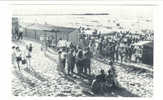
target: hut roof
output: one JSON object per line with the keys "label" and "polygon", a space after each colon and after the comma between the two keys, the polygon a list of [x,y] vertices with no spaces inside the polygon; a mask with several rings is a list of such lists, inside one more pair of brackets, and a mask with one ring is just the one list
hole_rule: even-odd
{"label": "hut roof", "polygon": [[150,43],[143,44],[146,46],[153,48],[153,42],[148,42]]}
{"label": "hut roof", "polygon": [[139,46],[146,46],[154,48],[153,47],[153,42],[151,41],[141,41],[132,45]]}
{"label": "hut roof", "polygon": [[25,28],[36,30],[39,30],[53,32],[58,32],[69,33],[75,30],[75,28],[64,27],[49,25],[50,24],[45,25],[41,24],[32,24],[27,26],[26,24]]}

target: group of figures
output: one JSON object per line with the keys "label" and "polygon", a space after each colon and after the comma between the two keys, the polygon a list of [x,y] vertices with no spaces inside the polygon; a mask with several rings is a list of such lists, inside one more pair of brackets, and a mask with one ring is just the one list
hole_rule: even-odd
{"label": "group of figures", "polygon": [[74,73],[74,69],[76,65],[77,72],[80,76],[81,73],[89,74],[90,76],[91,72],[91,61],[92,53],[89,48],[82,49],[80,48],[72,48],[74,47],[67,49],[63,48],[58,51],[59,59],[59,65],[62,72],[65,72],[66,61],[67,63],[67,72],[68,74],[72,74]]}
{"label": "group of figures", "polygon": [[120,61],[121,63],[124,62],[130,62],[132,61],[136,63],[141,63],[142,61],[142,56],[143,50],[142,46],[140,46],[138,47],[133,44],[143,41],[153,41],[153,32],[151,32],[151,31],[143,35],[144,34],[133,33],[129,31],[123,31],[119,32],[114,32],[113,34],[107,35],[98,34],[94,36],[93,36],[82,34],[82,37],[83,41],[88,41],[88,45],[93,53],[93,55],[97,57],[109,59],[113,61],[113,62],[117,61],[116,62]]}
{"label": "group of figures", "polygon": [[23,66],[30,67],[31,65],[32,50],[33,46],[32,48],[32,44],[28,44],[30,45],[26,45],[25,49],[21,48],[18,46],[13,46],[12,49],[12,63],[15,67],[16,65],[20,72],[22,64]]}
{"label": "group of figures", "polygon": [[[101,69],[101,73],[93,78],[93,81],[91,81],[91,89],[94,93],[99,94],[105,92],[110,92],[111,89],[115,87],[120,87],[116,78],[117,77],[115,68],[113,65],[114,62],[122,62],[120,63],[126,62],[130,62],[134,59],[136,63],[141,63],[142,57],[142,51],[143,49],[140,45],[137,49],[133,44],[138,42],[141,41],[153,41],[153,38],[150,37],[154,36],[152,32],[147,35],[135,35],[128,31],[124,32],[116,32],[111,36],[104,36],[100,34],[96,35],[97,36],[92,36],[81,34],[82,38],[81,36],[82,41],[86,44],[84,48],[79,44],[80,45],[75,45],[71,43],[68,48],[59,48],[58,52],[59,58],[59,64],[58,64],[61,71],[62,72],[67,72],[68,75],[73,75],[75,67],[76,67],[77,71],[76,71],[79,76],[83,74],[86,75],[86,74],[94,76],[91,73],[92,66],[91,65],[91,59],[94,58],[108,59],[110,68],[107,74],[105,74],[105,70]],[[67,67],[65,67],[66,65],[67,63]]]}
{"label": "group of figures", "polygon": [[96,78],[92,81],[91,88],[92,92],[96,93],[94,94],[99,94],[110,93],[113,89],[118,88],[120,88],[120,84],[118,82],[116,78],[117,76],[116,71],[114,67],[112,62],[109,63],[110,69],[109,69],[107,74],[106,75],[104,70],[99,71],[101,72],[101,73],[95,77]]}
{"label": "group of figures", "polygon": [[[91,70],[92,69],[91,60],[93,56],[93,53],[91,52],[89,47],[82,49],[79,47],[77,48],[72,46],[72,47],[67,49],[63,48],[60,48],[58,51],[58,57],[59,61],[58,66],[61,72],[66,73],[64,74],[71,75],[76,74],[81,78],[80,76],[85,75],[88,77],[91,77],[91,79],[89,80],[91,83],[90,87],[93,93],[97,94],[105,92],[110,92],[107,90],[111,90],[111,88],[119,86],[118,85],[118,83],[116,79],[117,75],[116,76],[116,71],[113,65],[113,63],[114,62],[110,61],[109,66],[108,74],[105,74],[105,71],[102,69],[100,74],[98,75],[94,75]],[[76,71],[74,70],[77,69]],[[67,64],[67,68],[66,66]]]}

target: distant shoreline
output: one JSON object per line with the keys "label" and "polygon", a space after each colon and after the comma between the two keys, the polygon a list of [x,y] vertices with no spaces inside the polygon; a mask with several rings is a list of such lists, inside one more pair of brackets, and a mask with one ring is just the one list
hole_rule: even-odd
{"label": "distant shoreline", "polygon": [[12,16],[45,16],[43,15],[50,16],[55,16],[59,15],[57,16],[66,15],[71,15],[69,16],[76,15],[111,15],[108,13],[85,13],[81,14],[22,14],[16,15],[16,14]]}

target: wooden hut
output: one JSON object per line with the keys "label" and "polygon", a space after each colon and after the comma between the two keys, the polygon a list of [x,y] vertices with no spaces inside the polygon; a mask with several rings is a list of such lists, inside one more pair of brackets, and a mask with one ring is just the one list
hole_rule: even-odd
{"label": "wooden hut", "polygon": [[143,63],[151,65],[153,65],[153,42],[150,42],[143,45],[143,54],[142,59]]}
{"label": "wooden hut", "polygon": [[75,29],[76,28],[61,27],[51,25],[47,25],[46,23],[46,25],[38,24],[32,24],[24,27],[25,29],[25,35],[24,33],[25,37],[26,37],[34,39],[40,41],[40,36],[45,36],[49,38],[47,39],[51,39],[55,40],[56,44],[59,40],[60,39],[65,40],[69,40],[69,33],[73,32]]}
{"label": "wooden hut", "polygon": [[141,41],[139,42],[134,44],[134,46],[142,46],[143,47],[142,50],[143,51],[142,54],[142,61],[144,64],[153,65],[153,41]]}
{"label": "wooden hut", "polygon": [[19,25],[18,18],[16,17],[12,17],[12,40],[14,40],[16,36],[16,34],[17,34],[19,30],[18,31],[19,27],[18,29]]}

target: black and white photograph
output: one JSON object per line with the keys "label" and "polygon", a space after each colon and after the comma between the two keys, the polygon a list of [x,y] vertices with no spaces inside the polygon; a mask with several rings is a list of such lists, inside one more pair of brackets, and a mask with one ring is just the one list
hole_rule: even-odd
{"label": "black and white photograph", "polygon": [[12,65],[11,70],[12,75],[11,90],[13,96],[34,96],[41,97],[39,96],[62,97],[146,97],[150,98],[153,97],[154,85],[153,79],[154,55],[153,51],[154,47],[154,10],[155,6],[151,5],[122,5],[100,4],[31,4],[16,4],[12,6],[12,14],[11,21],[12,19],[11,40],[12,44],[10,48],[11,50],[11,61]]}

